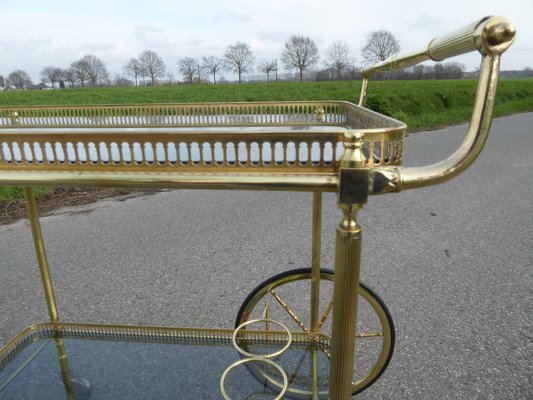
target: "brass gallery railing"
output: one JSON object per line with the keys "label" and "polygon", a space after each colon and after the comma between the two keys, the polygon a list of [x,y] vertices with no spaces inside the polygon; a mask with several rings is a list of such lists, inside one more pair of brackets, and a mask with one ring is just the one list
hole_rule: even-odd
{"label": "brass gallery railing", "polygon": [[[362,71],[364,77],[359,105],[338,101],[309,102],[59,107],[0,107],[0,185],[24,186],[26,202],[56,347],[67,398],[74,398],[76,380],[71,379],[67,353],[61,331],[70,328],[60,322],[36,207],[31,185],[76,185],[275,190],[313,191],[312,268],[289,271],[266,281],[250,294],[239,311],[237,321],[239,326],[248,326],[250,317],[265,298],[275,298],[282,312],[310,342],[311,375],[303,378],[307,387],[282,386],[267,370],[249,368],[250,373],[281,398],[285,390],[295,398],[349,399],[375,382],[387,366],[394,347],[394,329],[390,313],[373,292],[359,282],[362,230],[357,221],[357,213],[367,201],[368,196],[437,184],[453,178],[470,166],[481,152],[489,134],[498,78],[500,55],[514,42],[515,25],[507,17],[486,17],[451,34],[434,39],[424,49],[397,55]],[[403,123],[364,108],[369,79],[374,73],[411,66],[429,59],[438,61],[470,51],[479,51],[482,56],[478,87],[471,120],[464,141],[456,151],[445,160],[428,166],[403,168],[403,139],[406,127]],[[336,232],[335,272],[320,269],[321,197],[322,191],[337,191],[337,204],[344,214]],[[279,294],[282,289],[309,280],[310,294],[309,321],[303,322]],[[381,342],[368,372],[354,379],[354,360],[365,346],[356,349],[355,340],[369,340]],[[364,299],[379,322],[377,331],[356,332],[363,319],[358,317],[358,306]],[[333,297],[324,313],[319,312],[321,283],[333,282]],[[137,333],[158,332],[158,328],[116,327],[131,340],[139,340]],[[325,385],[319,384],[319,357],[326,360],[328,374]],[[269,320],[275,310],[268,305],[260,311],[260,321]],[[225,346],[228,332],[215,331],[209,334]],[[18,378],[11,374],[3,383],[0,369],[0,391]],[[0,353],[0,367],[6,354],[16,354],[9,343]],[[327,349],[315,346],[319,335],[327,335]],[[266,341],[272,333],[267,329],[257,334]],[[25,336],[23,332],[13,343],[23,343]],[[251,357],[252,362],[273,363]],[[105,333],[109,328],[95,327]]]}
{"label": "brass gallery railing", "polygon": [[346,103],[338,102],[287,102],[281,103],[264,102],[260,103],[160,104],[128,105],[113,105],[74,107],[14,107],[2,109],[0,113],[0,125],[8,126],[41,127],[45,126],[52,127],[117,127],[193,127],[246,126],[307,125],[317,123],[343,124],[347,122]]}
{"label": "brass gallery railing", "polygon": [[[94,133],[78,131],[73,138],[71,129],[68,133],[55,132],[48,134],[18,131],[14,139],[0,133],[3,140],[0,144],[2,156],[0,168],[19,166],[30,169],[62,169],[91,170],[99,167],[126,171],[136,167],[144,168],[148,167],[167,168],[174,170],[232,170],[250,168],[254,170],[287,168],[286,172],[322,171],[333,172],[338,170],[338,161],[344,150],[343,145],[344,130],[323,130],[275,132],[225,131],[219,129],[216,133],[167,131],[160,133],[152,129],[147,133],[139,132],[123,133],[119,130],[101,129]],[[386,165],[401,165],[402,131],[395,134],[369,134],[364,142],[366,156],[373,155],[366,160],[369,166]]]}
{"label": "brass gallery railing", "polygon": [[[344,136],[346,132],[365,130],[364,150],[367,166],[399,166],[402,162],[404,124],[361,107],[345,102],[295,102],[291,103],[245,103],[182,105],[129,106],[8,108],[0,110],[3,123],[0,127],[0,170],[26,172],[30,171],[104,173],[149,173],[196,174],[197,181],[203,175],[219,181],[226,179],[222,174],[271,174],[291,176],[320,174],[323,180],[329,174],[333,180],[339,171],[339,161],[344,151]],[[114,183],[128,184],[127,180],[116,176]]]}

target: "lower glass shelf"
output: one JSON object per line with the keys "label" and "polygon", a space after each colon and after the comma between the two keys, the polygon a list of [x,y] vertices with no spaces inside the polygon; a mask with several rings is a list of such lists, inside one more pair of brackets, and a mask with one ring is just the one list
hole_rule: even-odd
{"label": "lower glass shelf", "polygon": [[[233,330],[225,330],[57,323],[45,323],[30,327],[21,333],[0,351],[0,399],[143,399],[221,399],[220,377],[229,366],[245,357],[237,351],[232,342]],[[326,337],[311,338],[306,334],[294,333],[290,348],[273,361],[287,373],[290,397],[308,398],[311,391],[322,391],[320,397],[326,396],[329,377],[329,343]],[[283,379],[279,370],[266,363],[244,363],[228,372],[224,385],[227,393],[232,399],[274,399],[280,394]],[[254,354],[272,353],[286,346],[288,335],[283,331],[271,331],[269,325],[264,330],[239,332],[239,346]]]}

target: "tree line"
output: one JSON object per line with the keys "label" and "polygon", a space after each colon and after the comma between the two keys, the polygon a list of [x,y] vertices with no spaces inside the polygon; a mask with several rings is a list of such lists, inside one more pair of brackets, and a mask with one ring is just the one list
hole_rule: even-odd
{"label": "tree line", "polygon": [[[227,46],[222,56],[205,56],[200,59],[184,57],[177,60],[177,68],[184,81],[189,83],[210,81],[215,83],[223,71],[233,72],[240,84],[244,75],[255,71],[265,74],[267,82],[278,79],[278,59],[265,59],[256,64],[256,58],[251,48],[246,42],[240,42]],[[40,73],[41,82],[58,88],[89,87],[112,85],[105,63],[95,55],[88,54],[75,61],[67,68],[52,66],[45,66]],[[114,80],[115,85],[154,85],[164,83],[175,83],[171,73],[158,53],[153,50],[144,50],[137,57],[133,57],[121,68],[125,76],[117,76]],[[280,60],[286,70],[295,72],[296,79],[303,81],[307,72],[320,61],[318,45],[310,38],[302,35],[292,35],[284,45]],[[324,69],[314,70],[314,80],[357,79],[358,75],[354,57],[352,57],[347,43],[343,41],[336,41],[327,49]],[[369,33],[365,46],[361,51],[362,60],[368,64],[383,60],[400,51],[399,41],[388,31],[381,30]],[[460,63],[438,64],[433,67],[419,66],[403,71],[398,71],[384,76],[389,79],[424,79],[457,78],[463,77],[465,68]],[[17,89],[26,89],[32,86],[31,78],[24,70],[16,70],[9,74],[5,80],[0,74],[0,87],[11,86]]]}

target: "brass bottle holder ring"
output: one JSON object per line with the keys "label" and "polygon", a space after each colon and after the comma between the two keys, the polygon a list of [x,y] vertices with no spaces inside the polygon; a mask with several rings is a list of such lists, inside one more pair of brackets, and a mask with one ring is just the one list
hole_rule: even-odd
{"label": "brass bottle holder ring", "polygon": [[[261,319],[255,319],[247,321],[238,326],[235,330],[232,337],[232,341],[234,346],[237,350],[239,352],[245,356],[250,357],[259,357],[267,359],[276,357],[284,353],[290,346],[292,342],[292,335],[287,327],[281,323],[270,319],[263,318]],[[240,331],[244,328],[250,325],[256,323],[260,323],[273,324],[278,326],[282,328],[287,334],[288,338],[287,342],[284,347],[277,351],[272,353],[262,354],[256,354],[250,353],[241,348],[237,343],[237,337]]]}
{"label": "brass bottle holder ring", "polygon": [[225,381],[228,374],[231,370],[240,365],[253,362],[258,362],[267,364],[277,369],[280,373],[283,379],[283,384],[281,392],[273,400],[278,400],[282,399],[286,392],[288,388],[288,378],[285,372],[280,365],[273,361],[269,359],[262,357],[252,357],[239,360],[229,366],[223,373],[221,377],[220,384],[220,389],[223,397],[227,400],[232,400],[227,393],[225,389]]}
{"label": "brass bottle holder ring", "polygon": [[[237,351],[247,357],[249,357],[237,361],[228,366],[221,376],[220,383],[220,391],[225,400],[232,400],[227,393],[225,389],[225,381],[230,371],[238,366],[253,362],[264,363],[278,370],[283,379],[281,390],[274,400],[278,400],[282,399],[287,390],[289,385],[287,375],[281,366],[277,363],[271,360],[271,358],[277,357],[284,353],[290,346],[292,342],[292,335],[288,328],[283,324],[273,320],[264,318],[262,319],[256,319],[247,321],[237,327],[232,336],[232,342]],[[286,344],[279,350],[272,353],[262,354],[259,355],[248,352],[238,345],[237,340],[237,336],[242,329],[254,323],[263,323],[276,325],[284,330],[287,334],[288,339]]]}

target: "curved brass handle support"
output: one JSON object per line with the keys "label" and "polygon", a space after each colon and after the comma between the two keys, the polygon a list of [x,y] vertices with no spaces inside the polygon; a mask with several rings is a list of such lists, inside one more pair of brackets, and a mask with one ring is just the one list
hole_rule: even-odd
{"label": "curved brass handle support", "polygon": [[[481,66],[476,98],[471,119],[466,136],[462,144],[448,159],[429,166],[391,169],[376,169],[372,171],[370,192],[375,194],[427,186],[440,183],[449,180],[470,166],[481,152],[487,139],[490,129],[500,64],[500,56],[514,41],[516,29],[512,21],[506,17],[490,17],[482,20],[476,24],[471,35],[476,46],[483,56]],[[427,55],[432,51],[436,51],[440,54],[446,56],[461,54],[456,48],[465,48],[467,28],[457,33],[433,40],[428,46]],[[392,67],[390,62],[387,68]]]}
{"label": "curved brass handle support", "polygon": [[469,125],[467,135],[460,146],[448,159],[429,166],[404,168],[400,176],[400,189],[407,189],[426,186],[440,183],[452,178],[470,166],[478,156],[482,150],[488,137],[492,120],[492,114],[498,77],[500,55],[484,57],[478,87],[478,92],[475,103],[472,118]]}

